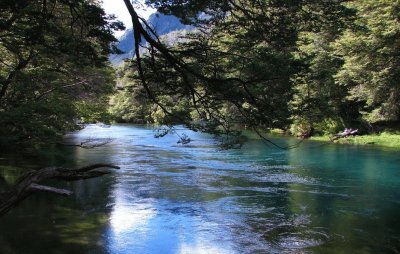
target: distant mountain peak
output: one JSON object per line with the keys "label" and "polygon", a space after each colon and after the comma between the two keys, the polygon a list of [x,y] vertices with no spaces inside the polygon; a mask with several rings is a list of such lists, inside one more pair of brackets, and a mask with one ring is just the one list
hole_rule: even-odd
{"label": "distant mountain peak", "polygon": [[194,28],[191,26],[182,24],[178,18],[174,16],[170,15],[166,15],[159,13],[152,13],[146,22],[156,31],[159,36],[164,35],[169,33],[169,32],[181,30],[190,30]]}
{"label": "distant mountain peak", "polygon": [[[194,28],[193,26],[187,25],[182,24],[178,18],[174,16],[170,15],[166,15],[159,13],[152,13],[146,22],[151,26],[158,36],[166,35],[172,32],[176,32],[168,36],[171,37],[175,35],[177,31],[188,30],[193,30]],[[117,66],[124,62],[124,59],[128,59],[133,57],[134,53],[134,39],[133,35],[132,28],[128,28],[125,32],[119,39],[117,46],[121,51],[126,52],[119,55],[110,55],[109,58],[113,66]]]}

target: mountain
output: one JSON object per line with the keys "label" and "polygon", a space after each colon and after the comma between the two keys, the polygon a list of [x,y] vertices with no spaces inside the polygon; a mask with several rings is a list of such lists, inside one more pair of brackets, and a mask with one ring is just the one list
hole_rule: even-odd
{"label": "mountain", "polygon": [[[152,28],[159,36],[167,36],[169,41],[173,40],[172,37],[177,37],[180,31],[187,31],[195,29],[193,26],[187,25],[182,24],[178,18],[174,16],[170,15],[166,15],[159,13],[154,13],[148,18],[147,22]],[[132,28],[128,28],[125,32],[121,37],[118,42],[117,47],[125,53],[118,55],[111,55],[109,58],[113,66],[117,66],[123,63],[124,59],[128,59],[133,57],[134,53],[134,39],[133,35]]]}

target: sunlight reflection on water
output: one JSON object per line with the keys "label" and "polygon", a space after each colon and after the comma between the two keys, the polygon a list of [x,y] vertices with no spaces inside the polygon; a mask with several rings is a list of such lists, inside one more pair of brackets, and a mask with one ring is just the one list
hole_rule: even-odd
{"label": "sunlight reflection on water", "polygon": [[128,231],[134,228],[146,228],[147,221],[156,215],[156,213],[150,204],[135,204],[131,206],[118,205],[118,202],[113,208],[110,219],[110,224],[114,233],[117,234],[123,234]]}
{"label": "sunlight reflection on water", "polygon": [[[48,196],[36,196],[42,201],[34,205],[41,209],[34,210],[21,208],[27,219],[31,216],[50,218],[49,225],[42,221],[25,223],[23,233],[8,225],[21,221],[21,216],[11,214],[7,222],[0,224],[7,232],[7,236],[0,235],[0,242],[9,245],[0,245],[0,252],[11,247],[18,250],[10,253],[26,253],[26,249],[35,248],[35,240],[27,241],[25,249],[17,244],[12,245],[7,237],[36,239],[34,232],[43,227],[50,232],[56,228],[70,229],[80,228],[82,236],[91,231],[91,236],[97,239],[93,245],[81,241],[81,235],[67,234],[63,231],[51,235],[58,245],[49,243],[47,247],[55,254],[63,242],[79,242],[83,245],[75,245],[73,253],[105,253],[109,254],[154,253],[172,254],[189,253],[348,253],[383,253],[400,252],[400,205],[398,193],[400,186],[399,158],[397,153],[355,147],[323,145],[305,141],[299,149],[284,151],[265,146],[259,140],[249,140],[241,150],[220,151],[210,136],[179,128],[179,131],[187,133],[193,141],[188,146],[178,145],[176,136],[168,135],[160,139],[154,139],[153,126],[116,125],[106,129],[92,124],[81,131],[68,135],[65,142],[78,143],[86,139],[111,138],[113,142],[95,149],[72,148],[63,151],[78,165],[84,165],[94,162],[106,162],[118,165],[122,168],[105,177],[72,184],[77,198],[64,204],[57,214],[48,209],[52,204]],[[276,141],[290,143],[294,140],[281,138]],[[92,210],[101,219],[92,221]],[[104,225],[95,226],[103,221]]]}
{"label": "sunlight reflection on water", "polygon": [[110,218],[109,253],[255,253],[299,253],[313,247],[319,247],[330,240],[325,228],[319,228],[314,224],[315,214],[314,202],[307,197],[323,196],[341,198],[350,198],[346,193],[335,193],[336,189],[319,174],[310,173],[310,169],[303,166],[303,160],[294,160],[289,164],[286,152],[258,146],[240,150],[215,152],[212,140],[197,133],[190,133],[195,141],[188,146],[175,145],[175,136],[169,135],[162,139],[153,139],[151,130],[139,127],[135,135],[129,134],[134,130],[120,126],[120,131],[110,133],[106,130],[99,133],[101,137],[111,134],[116,140],[114,146],[117,164],[126,165],[119,173],[113,193],[115,204]]}

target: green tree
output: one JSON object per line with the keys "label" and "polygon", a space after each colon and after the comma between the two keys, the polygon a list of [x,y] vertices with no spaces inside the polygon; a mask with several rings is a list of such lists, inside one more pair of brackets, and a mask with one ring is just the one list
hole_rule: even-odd
{"label": "green tree", "polygon": [[344,64],[336,76],[337,82],[342,86],[348,87],[351,93],[351,98],[356,100],[365,104],[362,112],[367,120],[371,121],[384,120],[400,120],[400,50],[400,32],[399,19],[400,1],[382,0],[376,1],[367,0],[363,1],[352,1],[348,5],[354,8],[358,11],[357,19],[353,28],[347,30],[344,34],[335,44],[336,54],[343,56]]}
{"label": "green tree", "polygon": [[311,135],[315,132],[328,134],[335,133],[340,130],[345,126],[350,125],[351,121],[359,117],[358,110],[358,105],[348,97],[348,91],[347,87],[339,85],[335,80],[335,76],[343,64],[343,59],[336,54],[334,44],[341,36],[344,30],[352,26],[355,15],[355,10],[341,6],[336,6],[342,12],[335,12],[339,15],[331,15],[329,22],[321,23],[316,27],[312,29],[306,29],[300,33],[297,42],[298,51],[296,56],[304,65],[301,71],[296,74],[294,78],[295,88],[295,94],[292,101],[292,115],[293,123],[291,127],[291,132],[298,136],[304,136]]}
{"label": "green tree", "polygon": [[[146,90],[155,102],[159,102],[158,96],[174,93],[188,99],[202,121],[207,123],[206,131],[224,130],[227,134],[236,123],[253,128],[262,127],[270,127],[287,128],[290,116],[289,103],[294,92],[294,77],[305,68],[304,59],[298,58],[297,40],[301,32],[317,32],[323,27],[334,27],[334,22],[347,14],[347,8],[339,1],[275,1],[271,0],[259,1],[197,1],[145,1],[160,11],[181,17],[184,22],[198,25],[197,33],[190,36],[187,43],[183,43],[179,47],[171,49],[160,42],[149,27],[140,23],[140,19],[128,0],[124,0],[132,17],[135,36],[137,72]],[[163,69],[179,75],[180,79],[170,85],[162,81],[155,93],[151,83],[152,77],[147,73],[162,74],[160,80],[168,80],[162,72]],[[142,37],[149,43],[150,51],[148,57],[138,54]]]}
{"label": "green tree", "polygon": [[75,121],[86,111],[83,105],[101,101],[106,102],[101,97],[112,90],[112,73],[107,60],[108,54],[115,51],[109,44],[116,40],[112,34],[112,29],[123,29],[121,22],[114,22],[112,17],[108,17],[95,1],[80,0],[66,1],[45,0],[41,1],[17,0],[19,1],[2,1],[0,8],[0,132],[2,143],[19,143],[23,142],[32,143],[45,142],[77,127]]}

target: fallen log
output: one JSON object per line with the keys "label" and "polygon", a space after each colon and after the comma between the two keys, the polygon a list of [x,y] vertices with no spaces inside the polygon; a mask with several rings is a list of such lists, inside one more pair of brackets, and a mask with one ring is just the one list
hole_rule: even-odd
{"label": "fallen log", "polygon": [[350,136],[353,136],[358,134],[358,129],[352,130],[354,129],[345,129],[343,132],[336,134],[332,137],[330,138],[331,140],[332,141],[342,138]]}
{"label": "fallen log", "polygon": [[71,195],[74,193],[68,190],[55,188],[50,186],[42,185],[40,183],[45,180],[54,179],[66,181],[73,181],[83,179],[95,178],[110,173],[110,171],[98,170],[101,168],[108,168],[119,169],[118,166],[107,164],[95,164],[75,169],[60,167],[49,167],[27,173],[18,179],[16,183],[7,191],[0,194],[0,216],[5,214],[20,203],[23,200],[30,195],[36,192],[48,192],[60,195],[67,196]]}
{"label": "fallen log", "polygon": [[91,138],[84,141],[83,141],[79,144],[58,143],[56,143],[56,144],[64,146],[74,146],[83,148],[88,149],[90,149],[103,146],[112,142],[114,140],[110,138],[97,138],[93,139]]}

